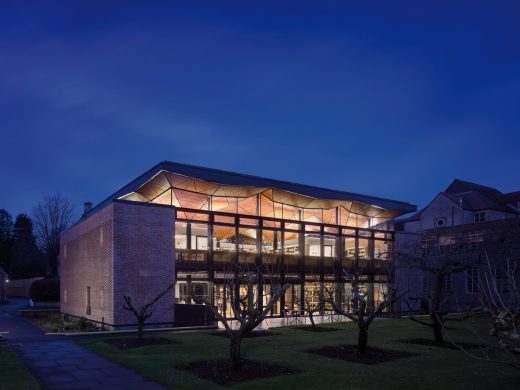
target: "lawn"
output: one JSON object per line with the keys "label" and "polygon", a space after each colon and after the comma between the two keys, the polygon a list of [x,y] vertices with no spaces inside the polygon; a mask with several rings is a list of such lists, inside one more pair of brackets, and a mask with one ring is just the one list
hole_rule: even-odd
{"label": "lawn", "polygon": [[29,371],[15,351],[5,345],[0,345],[0,390],[22,390],[41,389],[41,386]]}
{"label": "lawn", "polygon": [[[416,338],[432,338],[429,329],[406,319],[376,321],[370,329],[369,345],[388,350],[406,352],[413,355],[374,365],[368,365],[312,354],[306,351],[339,345],[355,344],[357,335],[356,325],[352,323],[331,324],[327,326],[340,327],[341,331],[315,333],[293,328],[276,328],[278,335],[245,339],[242,346],[242,354],[245,359],[288,367],[294,373],[237,383],[231,387],[239,389],[286,389],[290,388],[309,389],[331,389],[340,388],[357,389],[376,388],[401,389],[413,388],[446,390],[463,388],[482,389],[509,389],[520,388],[520,371],[506,365],[477,360],[466,355],[459,350],[403,343],[398,340]],[[198,389],[219,388],[214,384],[176,367],[194,362],[228,358],[229,345],[227,339],[206,332],[162,335],[177,343],[173,344],[147,346],[123,351],[100,340],[87,341],[84,345],[100,354],[120,363],[153,380],[175,389]],[[451,324],[450,336],[457,341],[470,343],[475,341],[466,329],[480,327],[484,332],[487,326],[482,319],[477,321]]]}

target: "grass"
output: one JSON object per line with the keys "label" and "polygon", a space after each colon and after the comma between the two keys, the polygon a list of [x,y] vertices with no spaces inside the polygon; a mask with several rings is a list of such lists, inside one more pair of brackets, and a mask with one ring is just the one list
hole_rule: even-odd
{"label": "grass", "polygon": [[22,390],[41,389],[40,385],[32,375],[16,352],[5,345],[0,345],[0,390]]}
{"label": "grass", "polygon": [[[402,343],[399,339],[432,338],[430,329],[405,319],[376,321],[371,327],[369,335],[369,346],[413,353],[418,355],[371,366],[329,358],[306,352],[311,349],[342,344],[355,344],[357,335],[356,325],[352,323],[336,323],[324,326],[339,327],[342,331],[334,332],[314,333],[291,328],[276,328],[277,336],[252,338],[243,341],[242,354],[245,359],[281,365],[297,370],[296,374],[273,377],[238,383],[232,387],[238,389],[325,389],[345,388],[354,389],[405,389],[410,388],[433,389],[509,389],[520,388],[520,371],[507,365],[474,359],[458,350]],[[163,335],[179,344],[150,346],[122,351],[100,340],[87,341],[84,345],[102,355],[126,366],[141,374],[170,388],[181,389],[197,389],[220,388],[213,383],[203,380],[185,371],[175,368],[182,364],[217,359],[228,359],[228,339],[204,333],[184,333]],[[451,324],[450,336],[461,342],[476,342],[466,328],[479,329],[485,334],[487,327],[485,318],[471,322]]]}

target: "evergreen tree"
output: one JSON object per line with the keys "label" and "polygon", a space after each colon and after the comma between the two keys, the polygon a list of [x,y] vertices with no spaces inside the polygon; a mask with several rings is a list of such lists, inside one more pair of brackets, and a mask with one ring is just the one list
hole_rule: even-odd
{"label": "evergreen tree", "polygon": [[21,214],[17,216],[14,226],[14,230],[11,261],[11,273],[13,278],[26,278],[43,275],[47,270],[47,265],[43,255],[36,245],[36,239],[33,232],[33,224],[31,218],[25,214]]}
{"label": "evergreen tree", "polygon": [[4,209],[0,209],[0,265],[5,271],[9,273],[10,267],[10,262],[11,252],[13,237],[13,225],[12,218],[9,212]]}

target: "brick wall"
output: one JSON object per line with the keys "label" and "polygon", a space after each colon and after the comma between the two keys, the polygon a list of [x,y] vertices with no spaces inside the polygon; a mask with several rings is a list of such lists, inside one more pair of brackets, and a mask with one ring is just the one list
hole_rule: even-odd
{"label": "brick wall", "polygon": [[[61,313],[72,315],[110,324],[113,323],[113,237],[113,205],[109,205],[84,221],[70,229],[61,236],[60,245],[60,277],[61,281],[60,302]],[[90,292],[90,313],[87,309],[88,298]]]}
{"label": "brick wall", "polygon": [[[121,202],[113,203],[114,212],[114,320],[116,325],[134,324],[135,320],[133,314],[122,309],[124,295],[129,295],[136,307],[149,302],[175,280],[174,229],[175,225],[173,208],[164,206]],[[153,314],[147,322],[151,323],[172,323],[174,307],[174,289],[167,294],[152,307]]]}
{"label": "brick wall", "polygon": [[[136,323],[134,315],[123,309],[123,295],[129,295],[136,307],[149,302],[175,280],[174,229],[174,209],[170,207],[116,201],[75,226],[62,235],[60,253],[61,301],[60,305],[62,313],[81,317],[115,326],[132,325]],[[174,293],[173,289],[153,306],[153,314],[148,323],[173,323]]]}

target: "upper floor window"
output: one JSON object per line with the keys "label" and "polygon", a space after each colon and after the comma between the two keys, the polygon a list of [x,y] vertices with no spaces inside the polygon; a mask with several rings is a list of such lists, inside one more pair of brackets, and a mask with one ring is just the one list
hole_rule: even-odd
{"label": "upper floor window", "polygon": [[485,222],[486,220],[486,213],[484,212],[475,212],[474,217],[474,222],[477,223]]}
{"label": "upper floor window", "polygon": [[466,242],[468,243],[472,243],[483,242],[484,240],[484,236],[482,231],[473,231],[469,232],[466,232],[465,234]]}
{"label": "upper floor window", "polygon": [[452,249],[455,245],[456,241],[455,237],[451,236],[440,236],[439,239],[439,248],[441,252],[448,251]]}
{"label": "upper floor window", "polygon": [[421,245],[423,257],[431,254],[432,253],[433,243],[433,239],[430,237],[423,237],[421,241]]}

